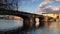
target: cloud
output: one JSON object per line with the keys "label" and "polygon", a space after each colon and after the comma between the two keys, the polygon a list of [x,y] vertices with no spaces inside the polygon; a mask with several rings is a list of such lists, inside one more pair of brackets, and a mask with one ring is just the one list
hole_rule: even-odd
{"label": "cloud", "polygon": [[36,6],[35,14],[41,14],[45,12],[41,9],[42,8],[37,7]]}
{"label": "cloud", "polygon": [[60,2],[60,0],[55,0],[56,2]]}
{"label": "cloud", "polygon": [[49,0],[46,0],[41,3],[39,5],[40,8],[43,8],[47,5],[51,3]]}
{"label": "cloud", "polygon": [[51,6],[52,7],[44,8],[44,12],[49,13],[53,12],[53,13],[58,11],[58,13],[60,8],[59,7]]}
{"label": "cloud", "polygon": [[[40,14],[38,13],[42,14],[40,13],[53,13],[56,12],[54,13],[58,12],[59,12],[60,7],[59,9],[60,6],[54,6],[50,5],[50,4],[54,3],[49,0],[45,0],[42,2],[36,7],[39,7],[35,9],[37,9],[36,12],[36,13]],[[60,0],[56,0],[56,2],[60,2]]]}
{"label": "cloud", "polygon": [[59,10],[59,7],[53,7],[52,10],[55,11]]}
{"label": "cloud", "polygon": [[47,6],[49,7],[43,9],[43,11],[47,13],[52,11],[52,5],[51,7]]}
{"label": "cloud", "polygon": [[57,6],[49,6],[51,5],[48,6],[44,8],[37,8],[37,9],[35,13],[37,14],[48,13],[53,13],[56,12],[54,13],[58,12],[59,12],[60,7],[59,9],[60,6],[55,7]]}
{"label": "cloud", "polygon": [[52,3],[48,0],[46,0],[42,2],[37,6],[36,11],[35,13],[40,14],[45,13],[46,10],[44,8],[48,5]]}

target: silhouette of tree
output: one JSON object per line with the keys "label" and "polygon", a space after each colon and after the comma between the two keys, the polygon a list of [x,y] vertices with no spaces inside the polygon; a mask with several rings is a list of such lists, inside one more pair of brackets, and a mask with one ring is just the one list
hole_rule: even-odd
{"label": "silhouette of tree", "polygon": [[12,10],[17,10],[18,4],[18,0],[0,0],[0,8]]}

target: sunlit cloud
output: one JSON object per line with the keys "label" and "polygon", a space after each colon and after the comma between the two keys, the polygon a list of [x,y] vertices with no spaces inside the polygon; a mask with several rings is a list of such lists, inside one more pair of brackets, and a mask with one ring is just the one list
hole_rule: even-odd
{"label": "sunlit cloud", "polygon": [[37,8],[37,9],[36,13],[40,14],[45,13],[51,13],[56,11],[57,12],[58,11],[59,13],[60,7],[60,6],[55,7],[57,6],[52,6],[50,5],[44,8]]}
{"label": "sunlit cloud", "polygon": [[53,12],[54,11],[58,11],[59,9],[59,7],[52,7]]}
{"label": "sunlit cloud", "polygon": [[60,7],[52,6],[50,7],[42,9],[45,11],[43,12],[50,13],[56,11],[57,12],[58,11],[59,13]]}
{"label": "sunlit cloud", "polygon": [[40,14],[45,13],[45,12],[44,8],[48,5],[52,3],[51,2],[50,0],[45,0],[39,4],[36,9],[36,13]]}
{"label": "sunlit cloud", "polygon": [[[28,1],[26,0],[26,1],[22,1],[22,3],[21,4],[24,4],[24,6],[29,6],[30,7],[29,10],[32,12],[33,11],[34,13],[36,13],[36,14],[42,14],[42,13],[46,13],[46,12],[48,13],[48,12],[52,12],[52,11],[58,11],[59,9],[57,6],[59,3],[57,3],[57,2],[59,2],[60,0],[29,0]],[[42,1],[37,3],[39,3],[39,5],[36,3],[36,5],[34,4],[37,8],[31,8],[31,6],[35,7],[33,5],[33,3],[37,2],[37,1]],[[54,7],[55,5],[56,4],[56,7]],[[36,6],[37,4],[38,6]],[[55,2],[56,1],[56,3]],[[32,5],[30,6],[30,5]],[[26,8],[27,9],[27,7]],[[29,4],[30,3],[30,4]],[[55,3],[55,4],[54,3]],[[52,5],[53,4],[53,5]],[[31,8],[31,9],[30,8]],[[23,9],[24,10],[24,9]],[[33,10],[34,9],[34,10]]]}
{"label": "sunlit cloud", "polygon": [[[59,7],[57,6],[58,7],[50,5],[50,4],[54,3],[49,0],[45,0],[39,4],[38,9],[37,8],[38,13],[50,13],[55,11],[59,11],[60,7],[59,9],[60,5]],[[58,1],[60,0],[56,0]],[[47,7],[47,5],[48,5],[48,6]]]}
{"label": "sunlit cloud", "polygon": [[52,10],[50,6],[49,8],[45,8],[42,10],[46,13],[53,11]]}
{"label": "sunlit cloud", "polygon": [[43,1],[43,2],[39,4],[40,9],[41,8],[45,8],[44,7],[52,2],[49,1]]}
{"label": "sunlit cloud", "polygon": [[41,9],[41,8],[37,7],[35,11],[35,14],[41,14],[45,12]]}

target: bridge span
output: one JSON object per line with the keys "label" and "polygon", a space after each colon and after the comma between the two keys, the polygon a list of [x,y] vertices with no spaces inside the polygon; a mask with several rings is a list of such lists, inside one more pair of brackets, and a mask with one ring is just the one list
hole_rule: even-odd
{"label": "bridge span", "polygon": [[11,15],[18,16],[22,18],[23,18],[23,26],[25,27],[29,27],[37,25],[36,24],[36,18],[40,19],[39,20],[39,25],[41,20],[42,20],[43,16],[41,15],[34,14],[25,12],[20,11],[12,10],[0,9],[0,15]]}

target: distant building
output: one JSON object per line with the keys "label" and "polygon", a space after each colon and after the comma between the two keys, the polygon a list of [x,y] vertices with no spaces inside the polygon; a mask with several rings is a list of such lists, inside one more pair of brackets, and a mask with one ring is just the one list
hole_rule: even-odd
{"label": "distant building", "polygon": [[60,20],[60,12],[55,12],[57,13],[44,13],[41,15],[46,16],[47,16],[55,18],[59,18]]}
{"label": "distant building", "polygon": [[50,17],[57,18],[58,15],[57,14],[49,13],[45,13],[41,15],[45,16],[49,16]]}

